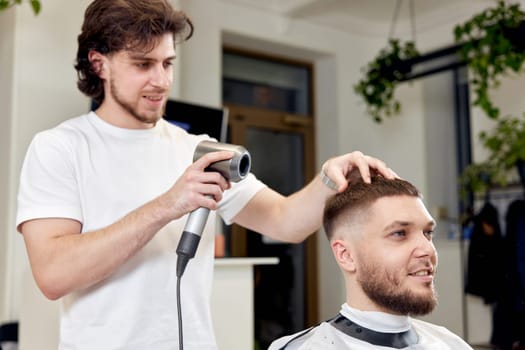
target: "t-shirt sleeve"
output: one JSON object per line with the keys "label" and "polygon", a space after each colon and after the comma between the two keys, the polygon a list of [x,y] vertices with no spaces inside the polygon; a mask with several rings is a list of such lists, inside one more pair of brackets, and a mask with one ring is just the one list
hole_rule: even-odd
{"label": "t-shirt sleeve", "polygon": [[255,195],[259,191],[267,186],[259,180],[251,173],[250,173],[241,181],[237,183],[233,183],[231,188],[224,192],[224,196],[220,203],[219,209],[219,213],[223,220],[228,225],[232,223],[233,219]]}
{"label": "t-shirt sleeve", "polygon": [[27,151],[21,171],[17,206],[16,226],[18,230],[20,224],[29,220],[41,218],[69,218],[82,221],[82,214],[79,202],[78,184],[75,177],[74,154],[72,145],[67,143],[57,132],[47,131],[38,134],[34,137]]}

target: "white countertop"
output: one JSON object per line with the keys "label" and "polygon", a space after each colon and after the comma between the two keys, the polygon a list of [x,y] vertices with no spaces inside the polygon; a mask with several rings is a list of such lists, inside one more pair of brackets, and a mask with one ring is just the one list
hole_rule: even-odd
{"label": "white countertop", "polygon": [[255,257],[233,258],[226,257],[224,258],[215,258],[215,266],[228,266],[251,265],[274,265],[279,263],[279,259],[276,257]]}

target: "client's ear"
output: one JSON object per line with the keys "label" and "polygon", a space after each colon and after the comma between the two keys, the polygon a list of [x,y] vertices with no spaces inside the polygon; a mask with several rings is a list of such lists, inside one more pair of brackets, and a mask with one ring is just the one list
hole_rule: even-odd
{"label": "client's ear", "polygon": [[350,272],[355,272],[356,269],[354,259],[350,247],[349,243],[343,240],[338,239],[331,242],[331,247],[336,261],[340,266],[344,270]]}

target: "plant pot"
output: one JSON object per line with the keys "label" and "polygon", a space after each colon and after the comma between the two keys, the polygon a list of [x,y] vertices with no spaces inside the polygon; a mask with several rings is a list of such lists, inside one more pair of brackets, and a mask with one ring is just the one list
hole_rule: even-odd
{"label": "plant pot", "polygon": [[516,163],[516,165],[518,173],[521,183],[521,184],[525,189],[525,161],[523,160],[518,160]]}
{"label": "plant pot", "polygon": [[516,51],[520,53],[525,51],[525,43],[523,39],[525,34],[525,22],[521,22],[517,27],[510,27],[502,26],[502,30],[505,37],[509,40]]}

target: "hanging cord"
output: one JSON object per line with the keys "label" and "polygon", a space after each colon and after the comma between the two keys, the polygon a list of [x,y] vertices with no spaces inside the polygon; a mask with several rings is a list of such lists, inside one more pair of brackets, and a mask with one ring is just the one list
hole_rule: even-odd
{"label": "hanging cord", "polygon": [[388,38],[389,40],[392,39],[395,31],[395,29],[397,22],[400,9],[402,2],[402,0],[397,0],[396,3],[392,19],[391,23],[390,30]]}
{"label": "hanging cord", "polygon": [[[393,39],[395,32],[398,19],[402,3],[403,0],[397,0],[394,10],[391,22],[389,34],[388,39]],[[411,31],[411,38],[414,43],[416,42],[416,27],[415,8],[415,4],[414,0],[409,0],[409,12]]]}
{"label": "hanging cord", "polygon": [[178,326],[179,350],[183,350],[184,346],[183,337],[183,326],[181,304],[181,292],[180,288],[181,284],[181,278],[180,276],[177,280],[176,293],[177,299],[178,319]]}
{"label": "hanging cord", "polygon": [[415,45],[416,41],[416,31],[415,12],[415,7],[414,0],[410,0],[410,4],[409,2],[410,8],[410,19],[412,35],[412,40]]}

